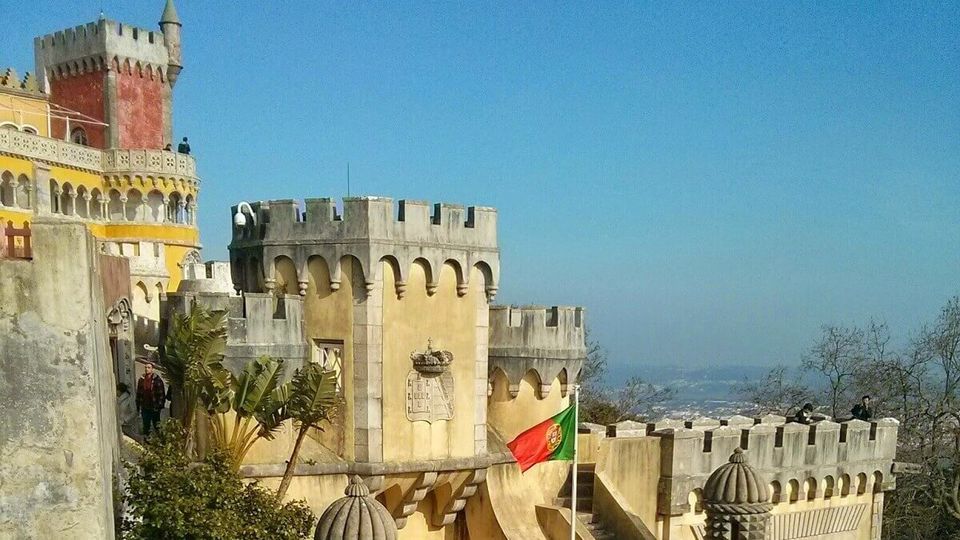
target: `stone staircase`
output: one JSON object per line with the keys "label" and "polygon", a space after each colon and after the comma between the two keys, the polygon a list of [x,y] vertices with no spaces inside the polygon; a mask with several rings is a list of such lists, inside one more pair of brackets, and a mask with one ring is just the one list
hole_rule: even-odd
{"label": "stone staircase", "polygon": [[[595,463],[579,463],[577,477],[577,518],[591,534],[594,540],[610,540],[616,538],[612,532],[604,528],[597,515],[593,511],[593,488],[595,468]],[[572,481],[572,467],[567,480],[561,490],[560,497],[555,499],[554,504],[569,509],[571,501]]]}

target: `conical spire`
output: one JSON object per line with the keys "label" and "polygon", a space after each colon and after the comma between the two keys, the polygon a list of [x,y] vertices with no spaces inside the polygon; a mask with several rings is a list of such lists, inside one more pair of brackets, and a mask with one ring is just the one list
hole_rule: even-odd
{"label": "conical spire", "polygon": [[166,4],[160,20],[161,25],[165,23],[181,24],[180,20],[175,7],[173,0],[166,0]]}

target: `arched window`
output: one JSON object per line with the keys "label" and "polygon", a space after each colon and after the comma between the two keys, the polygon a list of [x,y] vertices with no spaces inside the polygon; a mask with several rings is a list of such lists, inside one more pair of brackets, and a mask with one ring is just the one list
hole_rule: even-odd
{"label": "arched window", "polygon": [[23,126],[22,131],[29,134],[37,135],[38,133],[37,129],[31,126]]}
{"label": "arched window", "polygon": [[6,129],[19,130],[18,126],[16,124],[10,123],[0,123],[0,129]]}
{"label": "arched window", "polygon": [[87,135],[83,127],[77,127],[71,130],[71,142],[81,145],[88,146],[88,140]]}

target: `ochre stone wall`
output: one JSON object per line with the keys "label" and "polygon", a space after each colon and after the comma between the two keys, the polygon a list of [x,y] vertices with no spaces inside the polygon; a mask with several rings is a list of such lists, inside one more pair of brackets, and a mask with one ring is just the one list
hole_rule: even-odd
{"label": "ochre stone wall", "polygon": [[[479,293],[473,287],[463,296],[458,296],[456,270],[447,263],[439,269],[438,288],[432,296],[427,293],[427,278],[424,266],[417,262],[410,267],[405,296],[400,300],[395,293],[395,276],[388,263],[383,263],[383,426],[384,461],[416,460],[474,456],[476,317],[475,305]],[[450,370],[454,378],[454,416],[452,420],[437,420],[430,423],[421,421],[411,422],[406,415],[406,379],[412,368],[410,353],[426,350],[428,339],[432,339],[434,349],[448,350],[455,355]]]}

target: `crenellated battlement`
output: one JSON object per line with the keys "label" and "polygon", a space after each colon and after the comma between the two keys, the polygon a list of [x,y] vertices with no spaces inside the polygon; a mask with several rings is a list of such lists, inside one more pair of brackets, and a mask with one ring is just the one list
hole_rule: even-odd
{"label": "crenellated battlement", "polygon": [[576,381],[586,355],[584,328],[585,311],[582,307],[506,306],[491,306],[489,313],[489,339],[488,372],[491,389],[500,371],[507,378],[512,396],[517,396],[521,379],[531,370],[539,379],[541,398],[548,394],[554,378],[561,377],[562,393],[566,393],[566,385]]}
{"label": "crenellated battlement", "polygon": [[109,69],[115,61],[119,66],[128,61],[133,65],[139,63],[142,68],[150,67],[162,74],[166,73],[169,61],[163,33],[106,19],[34,38],[34,47],[38,75],[43,83],[46,77],[71,75],[91,69]]}
{"label": "crenellated battlement", "polygon": [[27,72],[22,80],[13,68],[8,68],[0,74],[0,90],[9,90],[43,99],[48,98],[41,90],[37,78],[31,73]]}
{"label": "crenellated battlement", "polygon": [[298,280],[305,291],[307,263],[311,257],[323,257],[331,271],[331,289],[340,288],[340,259],[350,255],[358,260],[369,291],[382,277],[380,261],[388,261],[397,274],[397,295],[402,296],[410,267],[417,260],[426,265],[428,276],[428,291],[435,288],[441,266],[449,262],[455,265],[458,275],[458,293],[466,294],[471,268],[479,268],[484,277],[486,293],[491,297],[496,293],[499,276],[499,251],[497,241],[497,214],[494,208],[440,203],[431,206],[428,202],[400,200],[395,207],[393,199],[382,197],[351,197],[343,199],[343,213],[339,212],[332,198],[307,199],[302,210],[297,200],[262,201],[243,208],[243,225],[237,226],[238,206],[231,208],[233,235],[230,250],[238,289],[250,289],[249,281],[241,274],[255,259],[261,267],[268,291],[275,280],[275,262],[283,256],[291,259],[298,270]]}
{"label": "crenellated battlement", "polygon": [[893,419],[883,419],[872,422],[853,420],[842,423],[823,421],[812,424],[786,423],[784,418],[772,415],[761,418],[733,417],[725,419],[700,419],[693,421],[666,420],[643,425],[633,421],[608,426],[608,437],[658,437],[660,441],[660,499],[657,510],[662,514],[681,514],[689,510],[689,493],[701,488],[712,471],[724,464],[735,449],[741,448],[751,463],[773,486],[775,503],[790,497],[816,498],[864,489],[868,481],[875,490],[894,489],[892,466],[896,453],[898,422]]}
{"label": "crenellated battlement", "polygon": [[[493,249],[497,249],[496,224],[496,212],[494,208],[441,203],[431,204],[425,201],[400,200],[395,207],[392,197],[349,197],[343,199],[343,214],[339,212],[332,198],[305,199],[303,212],[297,200],[272,200],[252,204],[257,220],[257,228],[234,228],[233,242],[238,244],[252,241],[266,243],[273,241],[285,242],[289,240],[332,241],[363,239]],[[232,214],[236,213],[238,207],[232,207]]]}
{"label": "crenellated battlement", "polygon": [[[265,355],[282,358],[287,362],[288,375],[308,358],[307,346],[303,336],[303,318],[302,299],[298,296],[248,293],[243,296],[236,296],[229,293],[207,292],[176,292],[168,294],[162,305],[163,324],[168,324],[176,313],[185,314],[190,312],[195,302],[210,310],[225,311],[228,315],[228,334],[224,365],[233,370],[238,370],[249,360]],[[166,328],[161,328],[161,342],[165,337]]]}

